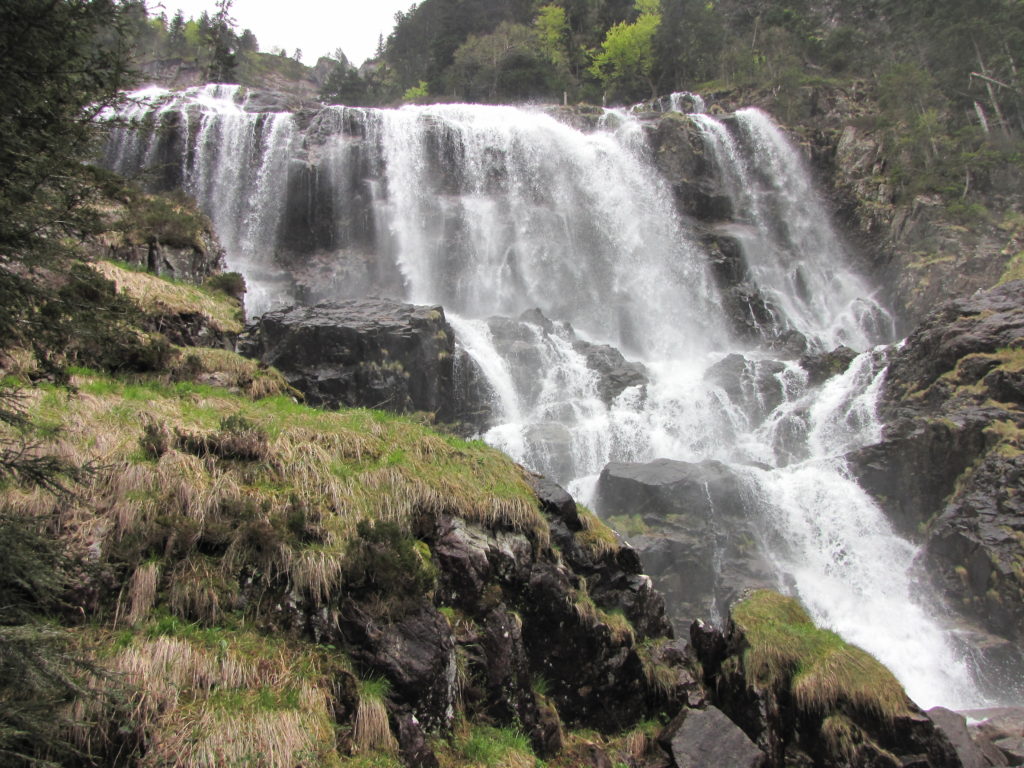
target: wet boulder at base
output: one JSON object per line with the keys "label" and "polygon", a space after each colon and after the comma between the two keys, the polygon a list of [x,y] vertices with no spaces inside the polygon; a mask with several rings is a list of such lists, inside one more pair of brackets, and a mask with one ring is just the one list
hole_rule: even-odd
{"label": "wet boulder at base", "polygon": [[601,517],[624,534],[637,551],[644,569],[665,596],[675,626],[683,630],[696,618],[724,613],[730,603],[745,589],[776,583],[773,573],[761,552],[756,521],[748,515],[752,506],[745,497],[741,480],[725,465],[712,459],[697,463],[660,459],[646,463],[609,463],[598,479],[596,508]]}

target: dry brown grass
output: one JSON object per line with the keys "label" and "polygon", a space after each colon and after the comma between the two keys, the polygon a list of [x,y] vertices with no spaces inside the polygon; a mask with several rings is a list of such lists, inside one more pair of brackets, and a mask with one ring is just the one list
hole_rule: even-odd
{"label": "dry brown grass", "polygon": [[147,617],[155,604],[160,574],[160,563],[155,561],[141,564],[135,570],[130,580],[128,593],[130,605],[130,609],[127,615],[127,621],[131,624],[137,624]]}
{"label": "dry brown grass", "polygon": [[196,380],[216,386],[222,386],[236,390],[247,397],[256,400],[271,396],[282,395],[298,396],[297,392],[290,386],[280,372],[230,351],[213,348],[191,347],[176,347],[176,355],[170,366],[169,372],[172,379],[181,381]]}
{"label": "dry brown grass", "polygon": [[182,283],[174,283],[151,274],[125,269],[109,262],[99,261],[90,265],[106,278],[114,282],[118,291],[127,294],[147,315],[196,313],[202,315],[215,330],[225,333],[236,334],[243,330],[240,308],[237,302],[223,294]]}
{"label": "dry brown grass", "polygon": [[[145,561],[162,560],[160,585],[154,604],[165,604],[182,617],[213,623],[236,602],[240,573],[254,574],[267,585],[284,583],[315,600],[322,600],[340,589],[343,555],[361,520],[392,521],[408,534],[419,517],[443,513],[525,533],[544,546],[549,530],[519,466],[482,444],[443,437],[409,420],[363,409],[330,413],[310,409],[281,396],[251,402],[223,390],[189,384],[172,385],[152,380],[119,380],[81,370],[74,376],[77,396],[57,390],[34,393],[28,401],[33,417],[67,426],[58,440],[45,447],[96,464],[99,470],[83,485],[75,500],[58,511],[67,535],[96,553],[123,558],[132,573]],[[9,487],[0,493],[24,508],[53,510],[52,500],[35,492]],[[132,623],[144,619],[141,580],[137,600],[124,607]],[[244,451],[225,444],[239,436],[248,443]],[[198,556],[200,543],[211,556]]]}
{"label": "dry brown grass", "polygon": [[356,749],[361,752],[378,751],[393,754],[398,752],[398,744],[391,730],[385,701],[387,686],[378,681],[364,681],[360,688],[360,695],[353,727],[353,742]]}
{"label": "dry brown grass", "polygon": [[[141,633],[103,660],[130,694],[131,709],[128,718],[148,746],[139,766],[175,765],[202,768],[243,765],[258,768],[293,768],[298,764],[337,765],[341,762],[335,746],[332,703],[327,676],[319,672],[316,660],[274,640],[243,634],[222,633],[148,637]],[[80,744],[96,746],[102,741],[106,722],[115,713],[103,711],[99,698],[80,702],[75,713],[83,724],[92,721],[96,727],[81,726],[75,735]]]}
{"label": "dry brown grass", "polygon": [[578,516],[582,525],[582,530],[576,533],[576,539],[580,544],[593,558],[598,559],[614,554],[620,549],[620,544],[614,531],[610,528],[588,509],[581,505],[577,505]]}

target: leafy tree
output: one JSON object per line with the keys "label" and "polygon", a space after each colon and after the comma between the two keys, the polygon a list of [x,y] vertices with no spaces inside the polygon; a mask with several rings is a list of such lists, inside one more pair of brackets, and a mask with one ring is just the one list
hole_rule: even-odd
{"label": "leafy tree", "polygon": [[320,98],[329,103],[353,106],[366,106],[373,103],[370,93],[369,83],[360,76],[358,71],[341,61],[331,72],[320,91]]}
{"label": "leafy tree", "polygon": [[118,90],[129,86],[127,35],[129,22],[123,6],[113,0],[23,0],[0,4],[0,47],[4,72],[0,82],[0,200],[0,346],[16,338],[31,338],[43,329],[31,310],[38,302],[40,288],[30,272],[45,263],[46,257],[59,255],[59,234],[76,232],[85,223],[83,202],[91,195],[90,171],[80,163],[94,145],[100,113],[118,100]]}
{"label": "leafy tree", "polygon": [[450,75],[453,92],[470,101],[518,100],[550,93],[549,81],[551,72],[548,61],[538,53],[539,44],[535,31],[525,25],[502,22],[490,35],[472,36],[456,50]]}
{"label": "leafy tree", "polygon": [[577,57],[573,55],[571,32],[565,10],[557,5],[550,4],[541,7],[534,22],[534,28],[542,50],[553,68],[557,85],[565,88],[574,83],[571,68]]}
{"label": "leafy tree", "polygon": [[607,91],[626,99],[641,98],[645,95],[656,96],[657,87],[653,76],[655,63],[654,52],[654,38],[661,21],[659,0],[637,0],[636,7],[640,14],[634,23],[621,22],[609,29],[591,68],[591,73],[601,81]]}

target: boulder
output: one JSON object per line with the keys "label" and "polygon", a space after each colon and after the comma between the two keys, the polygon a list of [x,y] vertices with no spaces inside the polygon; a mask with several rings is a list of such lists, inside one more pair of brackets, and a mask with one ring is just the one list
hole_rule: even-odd
{"label": "boulder", "polygon": [[760,424],[785,398],[784,387],[780,375],[787,369],[783,363],[772,360],[749,360],[737,353],[731,353],[705,371],[705,381],[720,388],[728,397],[733,406],[738,408],[746,415],[752,427]]}
{"label": "boulder", "polygon": [[934,707],[926,711],[929,717],[950,742],[955,750],[963,768],[987,768],[989,764],[985,757],[983,750],[973,740],[967,726],[967,722],[964,716],[942,707]]}
{"label": "boulder", "polygon": [[713,705],[701,710],[683,710],[668,725],[659,736],[660,745],[670,753],[677,768],[701,768],[713,766],[728,766],[732,768],[760,768],[766,763],[766,756],[729,718]]}
{"label": "boulder", "polygon": [[817,386],[832,377],[844,373],[848,368],[850,364],[857,356],[857,352],[846,346],[841,345],[831,351],[812,354],[806,354],[799,359],[800,366],[808,373],[808,385]]}
{"label": "boulder", "polygon": [[401,413],[419,411],[430,412],[439,422],[458,422],[469,407],[456,396],[454,377],[454,333],[445,320],[443,308],[410,305],[385,299],[368,298],[303,307],[298,306],[267,312],[247,330],[247,337],[239,346],[240,352],[279,369],[293,387],[302,392],[310,403],[330,407],[360,407],[379,408]]}
{"label": "boulder", "polygon": [[[968,711],[964,713],[973,721],[969,727],[975,740],[988,756],[990,765],[1024,765],[1024,707],[1002,707]],[[1001,755],[1003,762],[998,762]]]}
{"label": "boulder", "polygon": [[676,628],[685,629],[697,617],[720,616],[744,589],[776,582],[758,544],[759,534],[756,524],[749,516],[742,483],[726,465],[716,461],[693,463],[661,459],[643,464],[609,463],[598,480],[596,510],[614,525],[616,516],[638,516],[647,532],[630,538],[646,571],[651,576],[657,589],[665,594]]}

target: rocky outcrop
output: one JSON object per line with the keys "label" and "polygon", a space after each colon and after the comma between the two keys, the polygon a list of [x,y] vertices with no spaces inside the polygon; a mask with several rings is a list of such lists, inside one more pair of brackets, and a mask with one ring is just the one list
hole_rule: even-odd
{"label": "rocky outcrop", "polygon": [[760,768],[765,764],[766,756],[733,722],[714,706],[709,706],[703,710],[684,710],[659,734],[659,743],[671,755],[676,768],[699,768],[703,766],[733,766],[737,768]]}
{"label": "rocky outcrop", "polygon": [[740,481],[725,465],[715,461],[693,463],[662,459],[643,464],[611,463],[602,470],[597,488],[597,512],[614,527],[630,528],[629,542],[636,548],[644,568],[666,598],[676,628],[685,629],[696,618],[724,614],[733,600],[746,588],[774,583],[772,571],[760,552],[757,524],[749,516]]}
{"label": "rocky outcrop", "polygon": [[[904,695],[897,681],[875,661],[858,649],[846,650],[813,625],[795,601],[762,591],[745,599],[741,607],[765,600],[773,607],[765,611],[762,604],[739,620],[735,611],[723,631],[696,621],[691,630],[692,644],[701,663],[710,700],[762,751],[766,768],[800,765],[822,768],[849,766],[961,768],[960,758],[944,732]],[[755,765],[753,754],[741,741],[736,748],[744,761],[735,765]],[[816,641],[806,642],[816,635],[832,646],[825,656]],[[723,741],[739,742],[723,725]],[[853,662],[852,674],[844,671],[842,665]],[[786,627],[800,627],[791,635]]]}
{"label": "rocky outcrop", "polygon": [[471,409],[456,384],[454,335],[440,307],[415,306],[383,299],[369,298],[335,303],[327,303],[267,312],[247,331],[247,337],[239,344],[240,352],[280,369],[291,385],[304,394],[310,403],[333,408],[344,406],[378,408],[400,413],[421,411],[431,413],[438,421],[449,423],[460,421]]}
{"label": "rocky outcrop", "polygon": [[[389,703],[393,713],[409,712],[426,732],[446,732],[460,706],[469,717],[485,717],[492,722],[522,726],[540,755],[553,755],[561,749],[562,724],[613,732],[631,726],[666,705],[666,692],[648,678],[640,644],[671,637],[662,599],[641,571],[634,551],[605,538],[597,545],[571,496],[551,482],[539,477],[532,480],[549,527],[550,542],[562,553],[559,557],[544,538],[482,525],[447,515],[421,516],[414,533],[425,545],[436,586],[431,599],[415,595],[382,595],[375,587],[361,591],[357,585],[336,608],[336,621],[316,621],[320,641],[341,644],[362,667],[388,679],[393,687]],[[685,657],[660,660],[684,670]],[[683,674],[684,686],[699,689],[698,681]]]}
{"label": "rocky outcrop", "polygon": [[881,411],[887,425],[881,443],[858,452],[854,464],[863,484],[876,496],[905,534],[923,538],[933,575],[956,605],[983,621],[988,630],[1013,639],[1024,637],[1024,509],[1019,494],[1024,466],[1024,284],[1021,280],[939,306],[897,351],[890,366]]}
{"label": "rocky outcrop", "polygon": [[1019,171],[1009,166],[979,177],[965,179],[964,197],[971,191],[973,200],[983,200],[991,209],[980,202],[947,201],[936,195],[918,195],[907,201],[898,200],[894,183],[888,174],[884,140],[877,130],[847,123],[859,108],[849,101],[833,113],[832,121],[843,122],[829,133],[831,148],[827,165],[837,199],[854,231],[859,233],[874,256],[877,284],[885,286],[890,301],[908,329],[923,319],[934,306],[952,296],[966,296],[995,284],[999,279],[1009,259],[1021,249],[1024,233],[1013,215],[1001,220],[1000,210],[1014,208],[1013,197],[1019,197]]}

